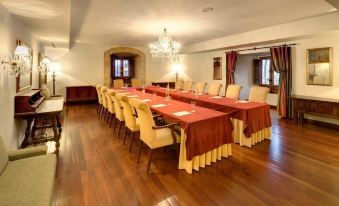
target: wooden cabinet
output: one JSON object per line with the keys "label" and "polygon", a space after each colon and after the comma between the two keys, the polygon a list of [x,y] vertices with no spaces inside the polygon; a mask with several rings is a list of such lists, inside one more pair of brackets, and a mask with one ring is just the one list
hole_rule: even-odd
{"label": "wooden cabinet", "polygon": [[97,101],[97,97],[98,98],[96,89],[92,86],[68,86],[70,87],[66,87],[66,99],[67,103],[74,102],[80,102],[93,101]]}
{"label": "wooden cabinet", "polygon": [[297,120],[302,121],[305,113],[330,118],[339,119],[339,100],[324,98],[311,97],[303,96],[294,96],[292,97],[293,101],[293,116],[295,120]]}
{"label": "wooden cabinet", "polygon": [[154,86],[167,87],[168,83],[170,88],[175,88],[175,82],[152,82],[153,87]]}

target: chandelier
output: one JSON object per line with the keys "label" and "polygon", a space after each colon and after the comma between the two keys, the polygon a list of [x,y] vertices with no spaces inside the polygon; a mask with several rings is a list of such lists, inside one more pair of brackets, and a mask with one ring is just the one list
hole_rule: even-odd
{"label": "chandelier", "polygon": [[171,37],[168,34],[166,28],[165,28],[161,36],[160,35],[158,41],[154,42],[149,45],[151,54],[153,59],[156,61],[161,61],[165,62],[168,60],[176,61],[178,59],[178,55],[180,48],[180,43],[175,41],[172,41]]}
{"label": "chandelier", "polygon": [[28,48],[23,46],[17,46],[13,56],[11,55],[6,56],[2,58],[1,57],[0,63],[1,61],[1,67],[4,69],[9,69],[9,75],[14,77],[18,77],[20,75],[24,75],[29,74],[31,73],[32,65],[32,59],[30,55],[29,54]]}

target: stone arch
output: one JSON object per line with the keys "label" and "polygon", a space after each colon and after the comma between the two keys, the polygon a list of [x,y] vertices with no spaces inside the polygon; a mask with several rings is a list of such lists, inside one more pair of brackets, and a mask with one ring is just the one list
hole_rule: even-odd
{"label": "stone arch", "polygon": [[137,49],[128,47],[117,47],[109,49],[108,50],[104,52],[104,82],[105,86],[112,86],[111,69],[111,56],[112,54],[123,53],[129,53],[135,55],[136,55],[135,62],[135,78],[139,79],[143,82],[145,82],[146,78],[146,57],[145,53]]}

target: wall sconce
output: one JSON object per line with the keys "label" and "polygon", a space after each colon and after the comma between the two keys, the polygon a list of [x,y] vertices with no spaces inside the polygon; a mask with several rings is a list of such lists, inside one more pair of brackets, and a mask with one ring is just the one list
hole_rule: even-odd
{"label": "wall sconce", "polygon": [[20,45],[19,44],[16,48],[13,57],[12,55],[6,56],[0,59],[1,65],[1,66],[3,70],[8,69],[10,70],[9,75],[14,77],[18,77],[19,75],[23,75],[31,73],[32,66],[31,63],[32,60],[30,54],[29,56],[29,52],[28,48]]}
{"label": "wall sconce", "polygon": [[179,75],[179,73],[181,73],[183,69],[182,65],[178,63],[176,63],[172,65],[172,69],[175,74],[176,80],[177,81],[178,81]]}
{"label": "wall sconce", "polygon": [[39,66],[37,68],[38,72],[42,72],[40,73],[44,74],[48,72],[48,68],[50,64],[51,63],[49,58],[46,56],[44,56],[40,62]]}
{"label": "wall sconce", "polygon": [[56,72],[60,72],[61,70],[61,64],[57,62],[51,62],[48,67],[48,71],[51,72],[52,72],[53,84],[53,95],[55,95],[55,82]]}

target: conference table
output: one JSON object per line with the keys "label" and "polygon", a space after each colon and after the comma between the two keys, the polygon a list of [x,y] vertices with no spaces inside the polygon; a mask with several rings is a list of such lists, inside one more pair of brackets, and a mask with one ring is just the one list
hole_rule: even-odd
{"label": "conference table", "polygon": [[194,170],[199,172],[199,168],[203,168],[207,165],[211,165],[212,162],[216,162],[224,157],[226,158],[232,154],[231,146],[233,142],[232,131],[232,123],[228,114],[223,112],[213,110],[198,106],[193,107],[191,104],[175,100],[167,100],[161,96],[156,96],[131,88],[120,90],[114,90],[119,93],[127,95],[131,98],[137,98],[142,100],[150,106],[151,110],[163,116],[166,121],[179,123],[181,132],[178,169],[185,169],[190,175]]}
{"label": "conference table", "polygon": [[[270,108],[268,104],[264,103],[250,101],[240,100],[218,96],[213,96],[206,94],[197,94],[187,91],[181,91],[173,89],[170,89],[169,94],[172,99],[187,103],[195,102],[197,106],[200,106],[222,112],[230,116],[233,126],[233,135],[234,143],[238,143],[242,146],[250,147],[266,139],[270,139],[271,135],[271,125]],[[160,96],[165,96],[167,88],[155,86],[145,86],[145,91],[152,94],[154,93]]]}

